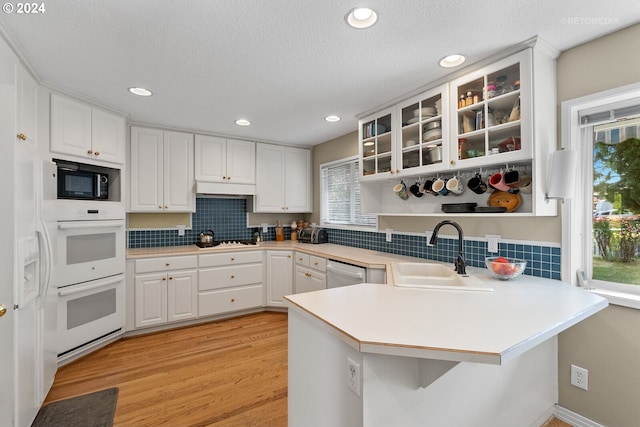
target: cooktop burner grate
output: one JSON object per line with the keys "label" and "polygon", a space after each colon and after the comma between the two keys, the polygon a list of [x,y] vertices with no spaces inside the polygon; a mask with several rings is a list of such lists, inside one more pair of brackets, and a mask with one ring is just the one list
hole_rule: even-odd
{"label": "cooktop burner grate", "polygon": [[238,240],[229,240],[215,241],[209,244],[200,242],[196,242],[196,245],[200,248],[225,247],[236,247],[250,245],[256,245],[256,241],[245,239]]}

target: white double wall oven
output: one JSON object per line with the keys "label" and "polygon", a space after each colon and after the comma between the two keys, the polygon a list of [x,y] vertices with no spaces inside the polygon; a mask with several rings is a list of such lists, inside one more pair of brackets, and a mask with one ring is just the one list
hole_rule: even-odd
{"label": "white double wall oven", "polygon": [[101,201],[69,200],[58,200],[57,212],[56,267],[57,287],[59,302],[58,307],[59,361],[68,359],[123,333],[125,322],[125,240],[126,236],[125,223],[125,208],[121,204]]}

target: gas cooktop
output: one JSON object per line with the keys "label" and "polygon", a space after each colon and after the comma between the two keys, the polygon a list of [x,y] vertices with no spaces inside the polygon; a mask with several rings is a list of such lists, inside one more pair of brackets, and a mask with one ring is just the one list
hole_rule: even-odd
{"label": "gas cooktop", "polygon": [[209,244],[200,242],[196,242],[196,244],[200,249],[215,248],[238,247],[250,245],[256,245],[256,241],[245,239],[238,240],[229,240],[215,241]]}

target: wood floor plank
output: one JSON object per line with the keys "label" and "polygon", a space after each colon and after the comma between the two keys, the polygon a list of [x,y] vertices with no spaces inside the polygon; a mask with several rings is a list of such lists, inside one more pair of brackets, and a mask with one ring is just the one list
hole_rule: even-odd
{"label": "wood floor plank", "polygon": [[[45,403],[112,387],[120,389],[113,427],[208,427],[287,427],[287,314],[267,312],[158,333],[128,338],[114,343],[60,369]],[[550,419],[543,427],[572,427],[560,420]]]}
{"label": "wood floor plank", "polygon": [[286,427],[287,421],[287,313],[261,313],[177,330],[124,339],[114,343],[60,369],[46,401],[49,402],[114,386],[120,389],[113,427],[198,426],[261,426]]}

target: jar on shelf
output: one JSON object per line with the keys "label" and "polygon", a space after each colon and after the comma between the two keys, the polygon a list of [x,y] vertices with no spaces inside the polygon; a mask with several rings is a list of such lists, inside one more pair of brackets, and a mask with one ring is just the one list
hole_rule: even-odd
{"label": "jar on shelf", "polygon": [[468,106],[473,104],[473,93],[472,91],[468,91],[466,94],[465,102],[465,106]]}
{"label": "jar on shelf", "polygon": [[486,99],[488,99],[492,98],[496,96],[496,85],[492,83],[489,83],[486,88]]}
{"label": "jar on shelf", "polygon": [[461,159],[466,159],[468,158],[467,151],[468,147],[467,140],[466,138],[459,138],[458,154],[458,158]]}
{"label": "jar on shelf", "polygon": [[460,95],[460,98],[458,102],[458,108],[464,108],[466,104],[465,97],[464,93],[463,95]]}

